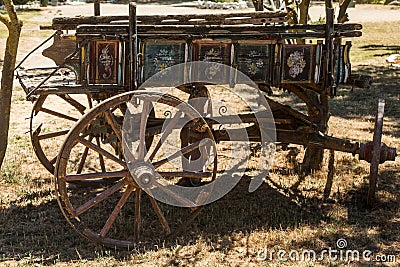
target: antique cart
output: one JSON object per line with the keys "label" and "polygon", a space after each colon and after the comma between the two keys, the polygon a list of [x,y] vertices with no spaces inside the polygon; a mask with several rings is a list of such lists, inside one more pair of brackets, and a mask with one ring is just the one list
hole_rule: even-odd
{"label": "antique cart", "polygon": [[[287,25],[284,12],[260,12],[212,15],[136,16],[136,5],[130,4],[130,16],[102,16],[63,18],[55,18],[51,26],[42,28],[56,31],[50,39],[55,42],[42,53],[57,64],[55,68],[15,69],[29,100],[34,101],[31,119],[31,137],[34,149],[41,163],[54,175],[59,204],[67,220],[79,233],[95,242],[107,245],[130,247],[152,235],[160,222],[164,234],[171,234],[171,229],[167,214],[162,213],[162,207],[153,194],[142,194],[149,182],[153,182],[156,175],[183,186],[197,186],[218,180],[218,173],[227,166],[218,166],[224,150],[238,140],[227,134],[226,127],[235,125],[247,134],[248,142],[253,144],[262,143],[263,129],[260,117],[245,108],[235,113],[240,121],[232,121],[233,116],[225,113],[234,97],[223,92],[211,93],[211,85],[203,82],[187,82],[188,69],[182,69],[182,79],[175,89],[165,89],[164,93],[138,89],[152,77],[175,65],[191,62],[212,62],[230,66],[229,72],[217,69],[214,74],[231,87],[238,83],[231,69],[240,71],[257,84],[259,90],[255,95],[266,101],[273,116],[276,136],[269,138],[280,145],[294,144],[305,145],[309,154],[324,149],[347,152],[371,163],[371,174],[368,200],[371,205],[375,195],[378,164],[396,158],[396,150],[381,143],[383,108],[383,101],[379,105],[373,141],[362,144],[325,135],[328,118],[328,98],[335,96],[338,85],[357,82],[352,74],[349,56],[350,42],[341,43],[342,37],[361,37],[361,24],[333,24],[333,10],[328,10],[326,25]],[[204,203],[201,193],[194,202],[162,185],[163,191],[175,200],[177,206],[188,207],[175,212],[182,213],[182,222],[189,223]],[[268,96],[276,89],[289,90],[306,104],[307,115]],[[214,154],[212,163],[205,166],[206,158],[200,161],[200,168],[193,168],[195,162],[202,158],[207,149]],[[227,106],[212,107],[207,101],[219,96]],[[125,144],[126,131],[136,132],[137,136]],[[192,68],[189,75],[199,75],[200,71]],[[174,139],[168,145],[166,140],[172,135]],[[296,44],[295,40],[304,40],[303,44]],[[205,99],[199,105],[197,98]],[[226,148],[218,147],[223,142]],[[165,145],[171,149],[160,149]],[[149,201],[142,201],[146,195]],[[160,79],[160,87],[165,86]]]}

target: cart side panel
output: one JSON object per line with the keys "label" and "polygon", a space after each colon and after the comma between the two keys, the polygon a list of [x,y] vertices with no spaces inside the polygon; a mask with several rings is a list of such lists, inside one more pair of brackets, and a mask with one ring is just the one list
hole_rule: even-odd
{"label": "cart side panel", "polygon": [[274,61],[274,49],[275,45],[273,40],[250,40],[248,41],[244,40],[238,42],[236,56],[236,65],[238,70],[242,72],[255,82],[260,83],[271,84],[272,80],[272,72]]}
{"label": "cart side panel", "polygon": [[[140,80],[145,81],[157,73],[157,75],[152,78],[152,84],[154,83],[158,85],[169,84],[178,82],[180,83],[184,83],[184,73],[181,75],[172,74],[167,72],[166,69],[175,65],[186,62],[187,58],[187,45],[185,40],[181,39],[174,40],[158,39],[148,39],[142,41],[141,45],[142,63],[143,65],[140,69]],[[180,80],[175,80],[180,77]]]}
{"label": "cart side panel", "polygon": [[232,55],[232,40],[222,40],[201,39],[193,41],[192,61],[201,61],[210,63],[206,70],[194,70],[192,73],[194,80],[203,81],[210,81],[214,83],[229,83],[233,77],[229,77],[231,73],[227,72],[227,68],[222,68],[217,64],[212,64],[213,62],[227,65],[231,67],[233,58]]}
{"label": "cart side panel", "polygon": [[281,83],[315,83],[315,57],[316,45],[288,45],[286,44],[282,46],[282,74]]}

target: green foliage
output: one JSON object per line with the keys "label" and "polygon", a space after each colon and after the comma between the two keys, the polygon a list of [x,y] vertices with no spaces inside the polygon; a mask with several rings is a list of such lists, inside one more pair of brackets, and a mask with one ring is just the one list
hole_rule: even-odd
{"label": "green foliage", "polygon": [[11,159],[9,160],[4,162],[4,164],[0,172],[0,180],[6,184],[8,184],[13,185],[11,184],[23,185],[27,183],[30,179],[30,178],[29,174],[23,173],[18,165],[17,159]]}
{"label": "green foliage", "polygon": [[313,21],[310,21],[309,24],[326,24],[326,17],[322,17],[320,16],[317,20]]}

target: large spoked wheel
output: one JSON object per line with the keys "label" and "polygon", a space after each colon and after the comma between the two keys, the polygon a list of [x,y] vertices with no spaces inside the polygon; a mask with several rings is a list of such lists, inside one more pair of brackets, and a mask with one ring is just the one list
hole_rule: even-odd
{"label": "large spoked wheel", "polygon": [[76,94],[72,95],[64,94],[58,95],[42,95],[35,101],[30,118],[30,135],[32,144],[35,152],[39,160],[42,164],[50,173],[54,173],[54,167],[57,158],[57,154],[63,143],[69,131],[88,109],[92,108],[92,101],[89,95],[83,94]]}
{"label": "large spoked wheel", "polygon": [[[208,171],[190,172],[182,169],[182,161],[185,155],[202,146],[202,142],[197,142],[181,149],[179,140],[180,130],[187,121],[182,122],[182,118],[188,118],[199,127],[206,130],[208,140],[214,140],[211,130],[205,121],[192,106],[172,96],[143,92],[129,92],[106,100],[85,114],[70,132],[60,151],[55,170],[56,188],[60,207],[67,220],[80,234],[97,243],[109,246],[132,247],[139,242],[170,234],[172,229],[179,227],[184,222],[190,221],[193,209],[171,207],[157,201],[152,194],[144,194],[148,190],[139,184],[160,176],[174,186],[178,179],[199,178],[211,181],[215,178],[217,169],[216,156]],[[168,189],[168,185],[161,188],[172,198],[183,206],[192,206],[189,200]],[[127,127],[137,130],[137,135],[122,129],[122,122],[126,109],[129,122]],[[145,138],[149,136],[154,136],[151,145]],[[160,118],[166,111],[170,114],[169,118]],[[162,213],[165,208],[174,209],[172,212]],[[122,148],[126,149],[127,163],[124,158]],[[151,114],[150,109],[154,109],[155,118]],[[173,225],[169,222],[175,219]],[[144,201],[146,196],[149,201]]]}

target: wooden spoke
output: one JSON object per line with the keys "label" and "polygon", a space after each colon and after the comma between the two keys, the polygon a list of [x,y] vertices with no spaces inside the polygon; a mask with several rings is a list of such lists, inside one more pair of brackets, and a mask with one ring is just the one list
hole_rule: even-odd
{"label": "wooden spoke", "polygon": [[105,237],[111,227],[118,215],[124,205],[129,198],[134,189],[133,187],[129,186],[128,186],[126,190],[114,209],[108,218],[105,224],[100,232],[100,237]]}
{"label": "wooden spoke", "polygon": [[79,216],[94,206],[98,204],[103,201],[122,188],[128,184],[128,180],[124,178],[117,183],[111,187],[107,189],[81,206],[74,210],[73,214],[72,214],[75,218]]}
{"label": "wooden spoke", "polygon": [[[102,172],[106,172],[105,163],[104,164],[104,159],[101,153],[97,153],[99,154],[99,160]],[[100,138],[98,137],[96,137],[96,142],[98,147],[101,148]]]}
{"label": "wooden spoke", "polygon": [[212,177],[213,175],[213,173],[209,172],[192,172],[184,171],[182,172],[157,172],[163,177],[174,177],[193,178],[205,178]]}
{"label": "wooden spoke", "polygon": [[57,160],[57,157],[59,156],[55,156],[50,162],[51,164],[55,164]]}
{"label": "wooden spoke", "polygon": [[90,94],[87,94],[87,96],[89,108],[92,108],[93,106],[92,102],[92,98],[91,98]]}
{"label": "wooden spoke", "polygon": [[[63,143],[63,138],[67,136],[70,127],[64,125],[72,125],[71,122],[77,122],[87,109],[86,99],[87,94],[77,94],[78,98],[66,93],[59,93],[61,94],[40,95],[36,101],[32,110],[30,121],[31,140],[34,148],[35,153],[43,165],[49,172],[54,173],[54,169],[56,162],[52,160],[54,156],[54,151],[59,151]],[[58,108],[66,104],[69,108],[72,113],[62,111]],[[63,129],[58,128],[63,125]],[[51,145],[49,142],[51,139]]]}
{"label": "wooden spoke", "polygon": [[184,206],[192,208],[196,206],[196,204],[190,200],[184,197],[183,197],[169,189],[168,186],[163,185],[156,180],[154,180],[153,183],[153,185],[160,189],[173,198],[177,201],[183,204]]}
{"label": "wooden spoke", "polygon": [[87,147],[112,160],[120,164],[120,165],[125,167],[127,165],[122,160],[116,157],[107,151],[94,144],[83,138],[79,136],[78,138],[77,136],[78,141]]}
{"label": "wooden spoke", "polygon": [[141,218],[140,215],[141,193],[142,191],[139,187],[137,190],[136,188],[135,201],[135,212],[134,231],[134,241],[136,242],[139,240],[140,236],[140,222]]}
{"label": "wooden spoke", "polygon": [[113,114],[109,109],[106,113],[105,111],[105,116],[107,121],[111,126],[115,133],[119,141],[122,142],[122,135],[120,127],[117,122],[114,115]]}
{"label": "wooden spoke", "polygon": [[168,123],[163,132],[160,139],[153,150],[151,155],[148,158],[149,161],[152,161],[154,158],[156,154],[162,145],[163,143],[172,132],[173,129],[176,125],[180,118],[182,114],[181,110],[180,112],[179,110],[174,116]]}
{"label": "wooden spoke", "polygon": [[110,178],[120,178],[125,177],[130,173],[126,170],[120,170],[122,171],[108,172],[102,172],[90,173],[80,174],[66,175],[66,182],[79,181],[91,179]]}
{"label": "wooden spoke", "polygon": [[46,99],[47,99],[48,95],[40,95],[38,99],[35,104],[33,111],[33,114],[36,116],[38,114],[42,107]]}
{"label": "wooden spoke", "polygon": [[[84,165],[86,161],[86,160],[89,150],[88,146],[87,148],[86,146],[82,155],[82,157],[78,166],[77,174],[80,174],[82,172]],[[89,139],[89,142],[91,142],[94,137],[92,135]]]}
{"label": "wooden spoke", "polygon": [[207,142],[202,142],[201,140],[189,145],[174,153],[169,156],[168,157],[153,163],[153,165],[155,168],[159,167],[164,164],[178,157],[189,153],[204,146]]}
{"label": "wooden spoke", "polygon": [[144,158],[145,150],[145,137],[146,125],[147,117],[148,115],[151,102],[147,101],[144,101],[143,106],[140,123],[139,139],[138,158],[140,160],[142,160]]}
{"label": "wooden spoke", "polygon": [[62,118],[68,120],[73,121],[75,122],[79,120],[77,119],[72,117],[55,111],[50,110],[46,108],[42,108],[44,107],[40,108],[40,112],[41,111],[45,113],[47,113],[54,116]]}
{"label": "wooden spoke", "polygon": [[153,209],[155,212],[159,220],[164,231],[166,235],[169,235],[171,232],[169,225],[160,208],[157,202],[153,197],[149,196],[148,196],[152,205]]}
{"label": "wooden spoke", "polygon": [[39,135],[37,136],[39,140],[42,140],[56,137],[68,134],[69,130],[62,130],[64,131],[59,131],[46,134]]}
{"label": "wooden spoke", "polygon": [[86,108],[85,106],[81,104],[77,101],[67,94],[63,94],[61,95],[57,95],[61,98],[73,106],[77,110],[83,115]]}
{"label": "wooden spoke", "polygon": [[[151,92],[134,91],[124,93],[96,104],[91,102],[91,95],[87,93],[90,110],[79,120],[69,132],[57,158],[54,172],[58,190],[60,208],[69,223],[82,235],[95,242],[111,247],[120,246],[131,248],[151,232],[154,238],[171,234],[175,230],[171,223],[167,221],[167,207],[162,206],[153,196],[153,188],[176,204],[182,207],[188,207],[193,211],[198,210],[198,205],[204,205],[208,199],[208,192],[200,192],[196,198],[182,196],[170,183],[171,177],[211,180],[217,168],[202,172],[186,171],[182,165],[176,168],[167,167],[167,162],[179,160],[183,157],[214,144],[214,139],[210,127],[198,137],[176,149],[170,148],[165,155],[160,151],[175,137],[179,143],[179,129],[191,123],[198,128],[199,120],[207,126],[206,122],[201,117],[186,124],[187,118],[196,118],[197,113],[188,106],[182,109],[177,106],[188,104],[174,97]],[[133,115],[134,124],[132,130],[136,131],[138,139],[132,140],[124,135],[120,119],[120,112],[125,113],[132,98],[140,99],[141,113]],[[109,143],[104,142],[101,136],[93,134],[93,124],[99,116],[106,123],[119,147],[116,147],[114,142]],[[161,103],[174,110],[171,118],[155,118],[156,112],[152,110],[155,103]],[[139,187],[133,176],[141,177],[149,174],[155,176],[149,188],[143,189]],[[36,134],[44,139],[63,135],[63,128]],[[143,191],[145,190],[151,205],[142,205]],[[158,235],[154,236],[153,227],[144,223],[155,223],[160,228]],[[163,172],[152,172],[151,161],[155,161],[154,166]],[[70,96],[66,95],[56,100],[68,102]],[[142,216],[142,214],[153,213],[157,216],[152,217]],[[121,157],[118,148],[122,147],[125,158]],[[125,216],[125,210],[132,210],[131,215]],[[149,132],[149,127],[158,127],[155,131]],[[77,103],[72,101],[71,105],[78,107]],[[80,114],[74,109],[77,119]],[[187,217],[182,217],[181,220],[187,222]],[[152,144],[153,136],[158,139]],[[58,116],[71,115],[67,113]],[[84,106],[89,107],[85,101]]]}
{"label": "wooden spoke", "polygon": [[128,163],[129,164],[133,163],[137,160],[136,159],[133,154],[131,150],[128,146],[126,141],[123,141],[122,144],[124,152],[124,156],[125,156]]}

